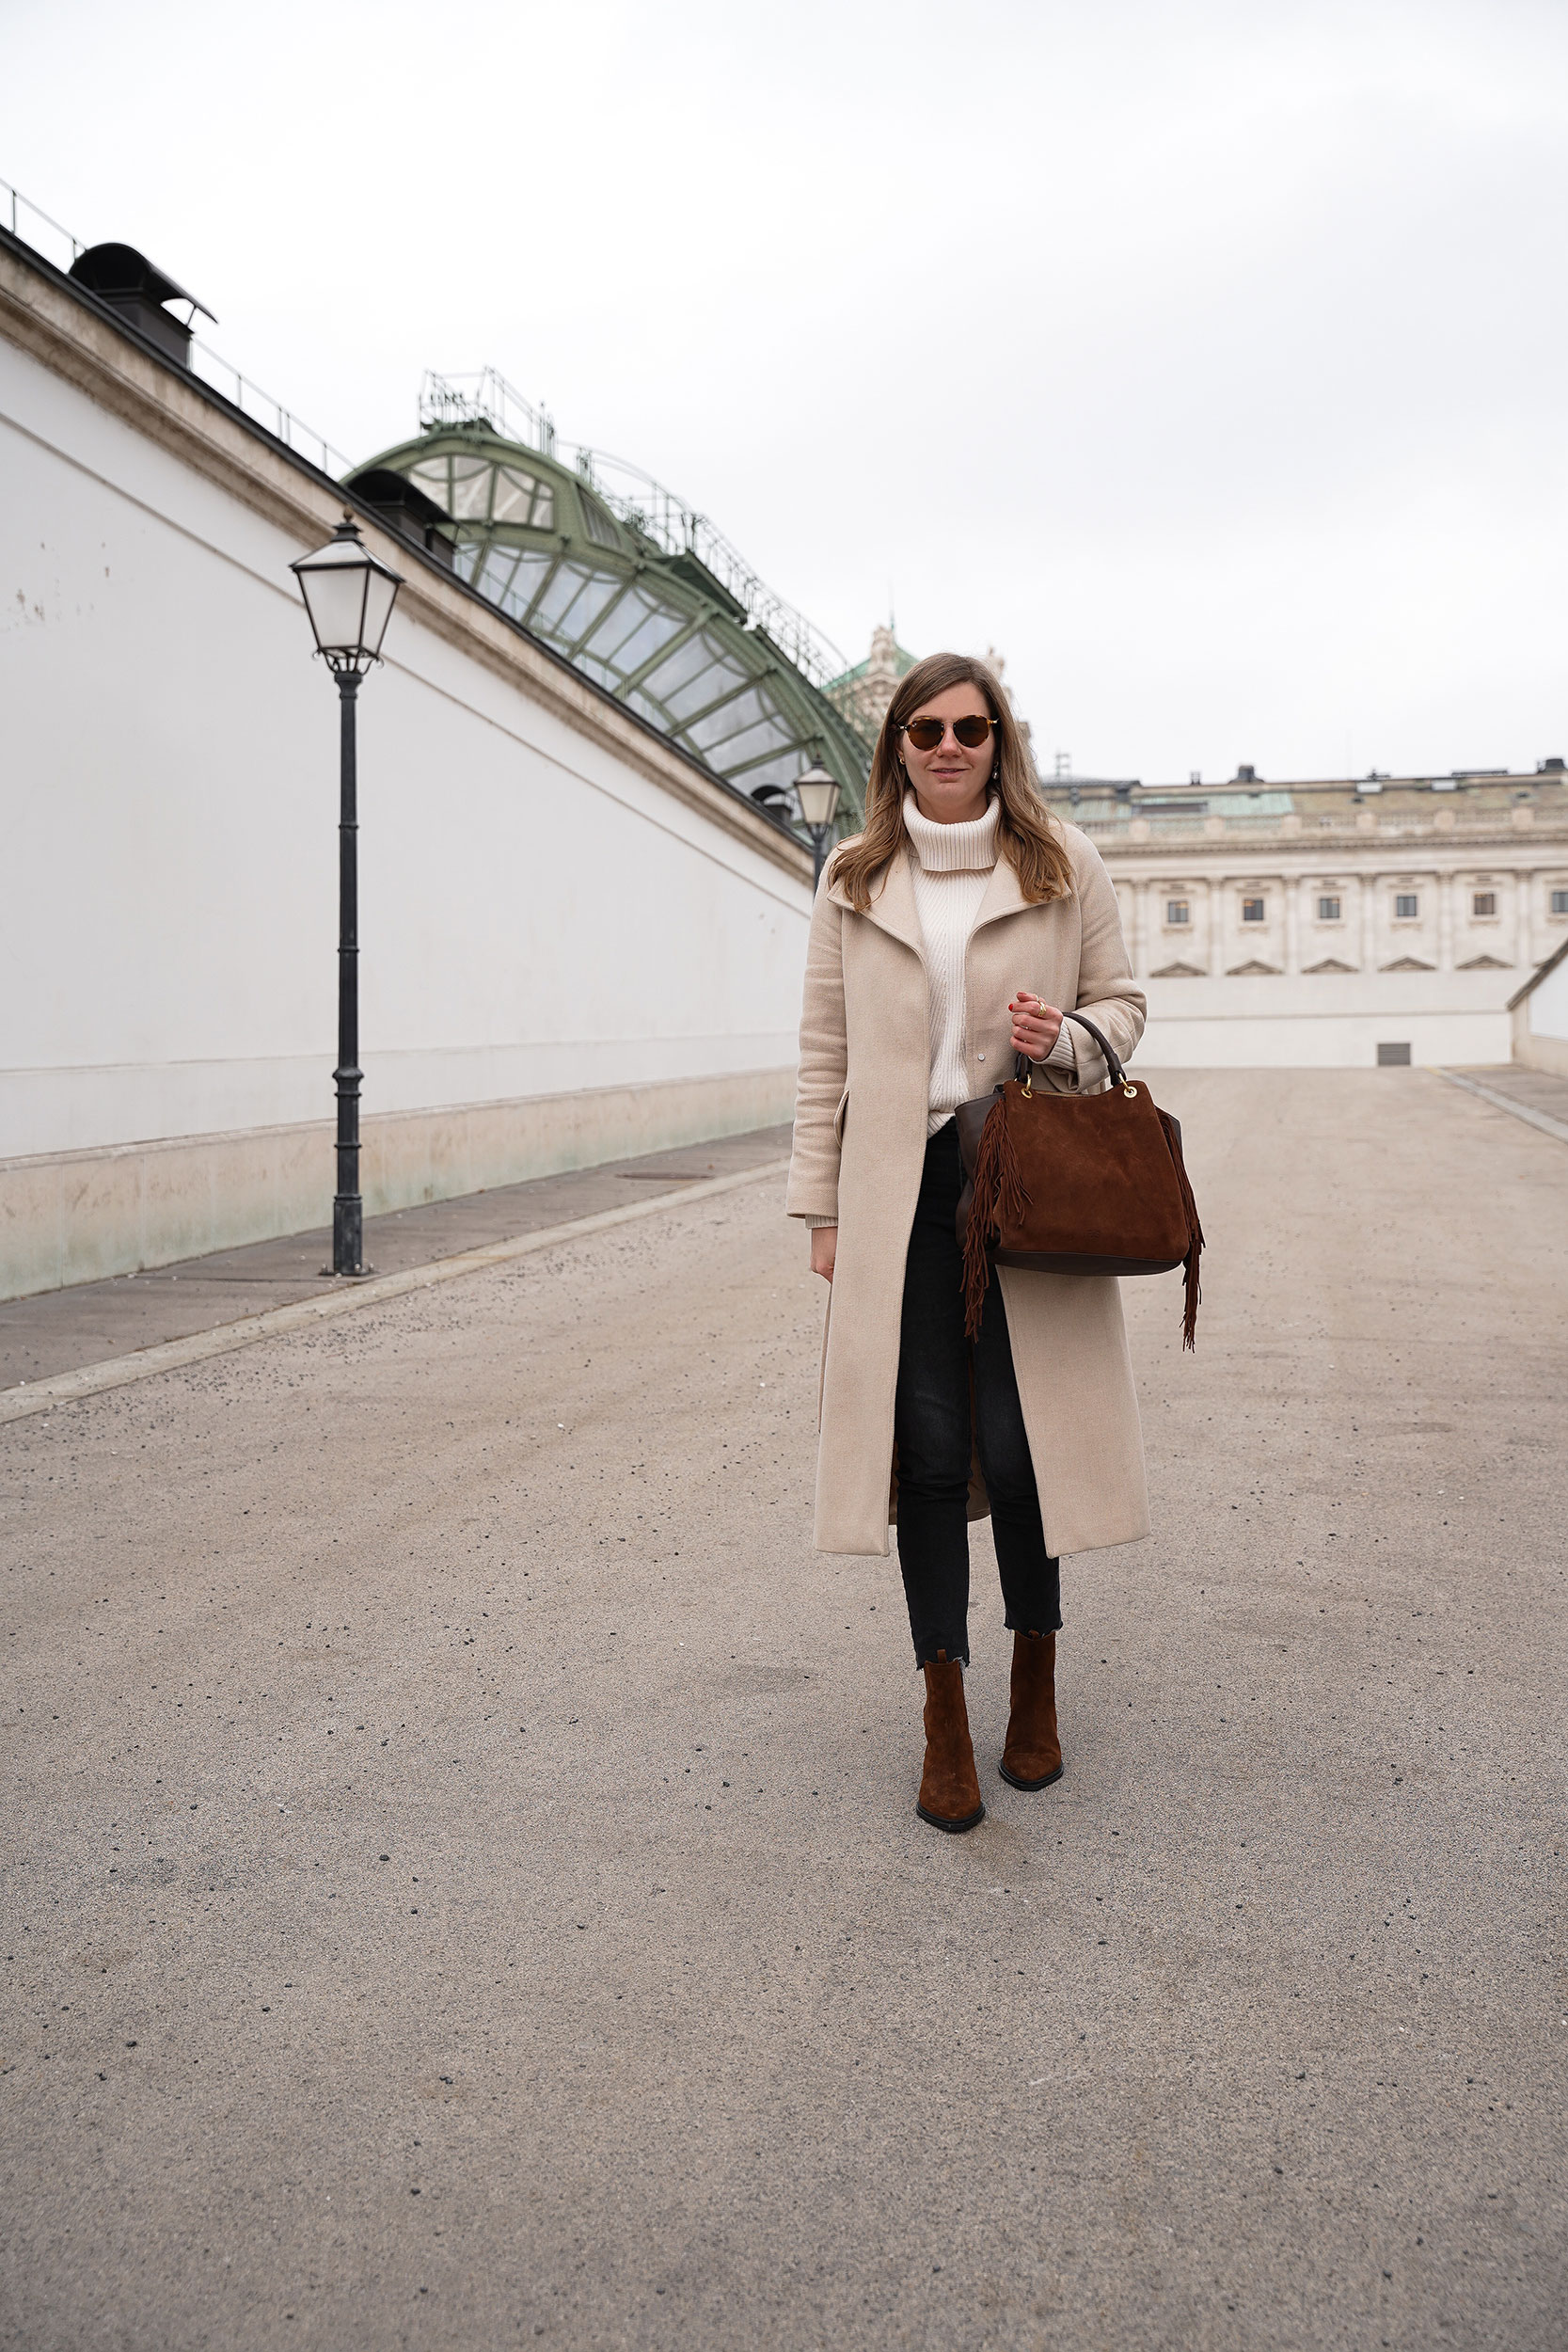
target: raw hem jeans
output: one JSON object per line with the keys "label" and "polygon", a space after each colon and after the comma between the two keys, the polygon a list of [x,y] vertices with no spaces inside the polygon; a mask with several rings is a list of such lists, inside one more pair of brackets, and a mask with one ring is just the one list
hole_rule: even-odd
{"label": "raw hem jeans", "polygon": [[917,1665],[935,1661],[939,1651],[968,1662],[969,1552],[967,1505],[973,1444],[987,1485],[1007,1628],[1047,1634],[1060,1628],[1059,1562],[1046,1551],[1037,1485],[1015,1376],[1001,1286],[993,1273],[988,1291],[980,1334],[972,1348],[965,1334],[961,1257],[954,1224],[963,1177],[956,1125],[950,1120],[928,1140],[906,1267],[895,1425],[897,1463],[897,1541]]}

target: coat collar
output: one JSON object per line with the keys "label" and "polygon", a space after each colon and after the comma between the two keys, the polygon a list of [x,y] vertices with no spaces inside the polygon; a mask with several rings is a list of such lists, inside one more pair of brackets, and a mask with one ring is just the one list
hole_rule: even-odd
{"label": "coat collar", "polygon": [[1028,903],[1023,898],[1016,870],[1008,857],[1000,854],[990,875],[975,918],[971,936],[984,926],[1009,914],[1024,910]]}
{"label": "coat collar", "polygon": [[[913,850],[907,846],[895,855],[873,890],[867,919],[909,947],[925,963],[924,938],[913,887]],[[989,877],[970,936],[986,925],[1027,908],[1014,866],[1005,855],[999,857]],[[847,911],[850,902],[836,883],[830,885],[830,895]]]}
{"label": "coat collar", "polygon": [[[899,850],[872,889],[867,919],[911,948],[925,964],[924,939],[914,893],[911,850],[907,846]],[[850,902],[835,882],[830,894],[847,910]]]}

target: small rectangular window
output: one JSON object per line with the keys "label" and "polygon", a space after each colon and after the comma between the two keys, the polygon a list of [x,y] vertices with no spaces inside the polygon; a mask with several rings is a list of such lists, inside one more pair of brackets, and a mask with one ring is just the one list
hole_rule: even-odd
{"label": "small rectangular window", "polygon": [[1337,896],[1321,896],[1318,900],[1318,920],[1323,923],[1338,922],[1341,918],[1341,899]]}
{"label": "small rectangular window", "polygon": [[1189,925],[1190,919],[1190,903],[1185,899],[1171,899],[1166,902],[1165,920],[1167,926],[1178,927]]}
{"label": "small rectangular window", "polygon": [[1568,915],[1568,890],[1554,890],[1550,894],[1550,911],[1553,915]]}
{"label": "small rectangular window", "polygon": [[1419,906],[1418,896],[1413,893],[1396,894],[1394,906],[1395,919],[1400,920],[1413,920],[1418,918]]}
{"label": "small rectangular window", "polygon": [[1411,1047],[1409,1041],[1385,1042],[1379,1041],[1376,1050],[1378,1067],[1407,1067],[1411,1065]]}
{"label": "small rectangular window", "polygon": [[1472,893],[1472,914],[1474,917],[1491,917],[1496,915],[1497,910],[1496,893],[1487,891]]}
{"label": "small rectangular window", "polygon": [[1261,898],[1243,898],[1242,904],[1242,918],[1244,924],[1262,923],[1266,916],[1265,900]]}

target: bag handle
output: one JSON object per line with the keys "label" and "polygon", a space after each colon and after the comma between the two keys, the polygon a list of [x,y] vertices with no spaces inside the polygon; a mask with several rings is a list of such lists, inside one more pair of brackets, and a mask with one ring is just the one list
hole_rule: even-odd
{"label": "bag handle", "polygon": [[[1106,1062],[1112,1085],[1121,1087],[1125,1092],[1129,1088],[1124,1066],[1105,1035],[1092,1021],[1075,1010],[1063,1013],[1063,1019],[1074,1022],[1087,1031],[1096,1043]],[[1030,1084],[1032,1066],[1027,1057],[1020,1054],[1015,1057],[1015,1076],[1023,1082],[1027,1089]]]}

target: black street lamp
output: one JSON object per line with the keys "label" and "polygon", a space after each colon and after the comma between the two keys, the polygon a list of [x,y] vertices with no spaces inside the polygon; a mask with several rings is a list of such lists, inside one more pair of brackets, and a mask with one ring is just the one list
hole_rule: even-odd
{"label": "black street lamp", "polygon": [[351,515],[346,511],[330,543],[291,565],[297,577],[318,647],[336,677],[341,700],[340,918],[338,1065],[334,1073],[337,1100],[337,1186],[333,1213],[333,1276],[360,1276],[367,1271],[363,1263],[363,1212],[359,1183],[359,1101],[362,1073],[358,1066],[356,799],[356,699],[362,675],[381,657],[380,648],[402,577],[367,549]]}
{"label": "black street lamp", "polygon": [[795,788],[802,820],[810,833],[814,853],[814,894],[819,882],[832,838],[840,797],[840,784],[829,773],[818,758],[810,769],[798,778]]}

